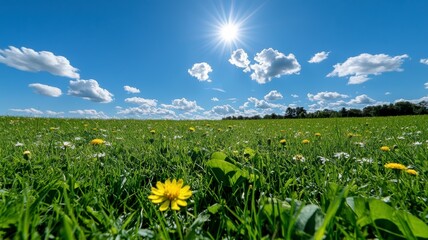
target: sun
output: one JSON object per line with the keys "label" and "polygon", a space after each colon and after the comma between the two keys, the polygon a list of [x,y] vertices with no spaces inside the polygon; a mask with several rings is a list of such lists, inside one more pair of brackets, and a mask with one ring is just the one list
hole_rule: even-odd
{"label": "sun", "polygon": [[230,43],[234,41],[239,39],[239,28],[238,24],[231,23],[227,23],[220,26],[220,28],[219,35],[222,40],[227,43]]}

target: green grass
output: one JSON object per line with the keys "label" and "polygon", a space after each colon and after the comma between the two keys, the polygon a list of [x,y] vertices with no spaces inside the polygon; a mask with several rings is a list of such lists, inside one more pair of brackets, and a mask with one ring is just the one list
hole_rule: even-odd
{"label": "green grass", "polygon": [[[364,239],[368,238],[391,239],[428,239],[428,180],[428,116],[408,116],[409,117],[265,120],[251,121],[156,121],[57,119],[0,117],[0,230],[0,239],[176,239]],[[177,212],[170,210],[160,213],[159,206],[147,200],[152,187],[159,181],[163,182],[168,178],[182,179],[194,192],[187,205]],[[414,176],[402,171],[398,172],[384,167],[387,162],[401,163],[416,170],[418,175]],[[108,141],[105,145],[95,146],[88,144],[95,137]],[[28,149],[32,156],[26,160],[22,153]],[[389,146],[392,151],[384,152],[379,149],[383,146]],[[292,159],[301,154],[305,161]],[[280,144],[280,139],[287,139],[284,146]],[[334,155],[342,152],[346,154],[339,158]],[[302,144],[303,139],[310,140],[309,144]],[[189,131],[190,126],[196,128],[194,132]]]}

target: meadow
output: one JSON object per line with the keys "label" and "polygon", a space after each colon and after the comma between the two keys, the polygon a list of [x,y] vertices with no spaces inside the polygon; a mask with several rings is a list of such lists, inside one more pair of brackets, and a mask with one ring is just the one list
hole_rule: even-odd
{"label": "meadow", "polygon": [[349,118],[228,121],[104,120],[0,117],[0,239],[428,239],[428,115],[378,118]]}

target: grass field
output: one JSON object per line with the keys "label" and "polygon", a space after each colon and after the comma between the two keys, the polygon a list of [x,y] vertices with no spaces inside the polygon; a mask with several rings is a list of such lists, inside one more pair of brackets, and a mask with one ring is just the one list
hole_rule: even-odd
{"label": "grass field", "polygon": [[[428,239],[428,116],[410,116],[406,117],[264,120],[252,121],[158,121],[57,119],[0,117],[0,239],[6,239],[271,239],[365,239],[369,238],[390,239]],[[183,179],[183,185],[166,180]]]}

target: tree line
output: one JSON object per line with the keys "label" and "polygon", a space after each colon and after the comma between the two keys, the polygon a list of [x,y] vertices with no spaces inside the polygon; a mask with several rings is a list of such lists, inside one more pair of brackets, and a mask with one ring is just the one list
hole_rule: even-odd
{"label": "tree line", "polygon": [[391,104],[387,104],[371,106],[364,107],[363,109],[357,109],[353,108],[347,109],[344,107],[337,111],[329,109],[320,110],[313,112],[308,113],[303,107],[298,107],[294,108],[288,107],[286,110],[284,115],[273,113],[264,115],[263,117],[259,115],[249,116],[229,116],[221,119],[226,120],[246,120],[269,119],[276,119],[299,118],[320,118],[343,117],[364,117],[387,116],[412,115],[419,115],[428,114],[428,101],[423,101],[415,104],[407,101],[402,101]]}

